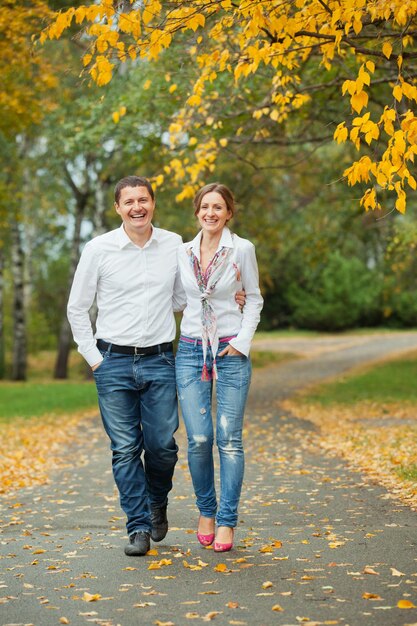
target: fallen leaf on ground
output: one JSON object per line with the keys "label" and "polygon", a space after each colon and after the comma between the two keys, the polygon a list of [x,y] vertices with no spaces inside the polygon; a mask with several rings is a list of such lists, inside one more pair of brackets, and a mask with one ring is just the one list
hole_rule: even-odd
{"label": "fallen leaf on ground", "polygon": [[407,600],[399,600],[397,604],[397,607],[401,609],[406,609],[417,608],[411,601]]}
{"label": "fallen leaf on ground", "polygon": [[262,588],[266,589],[272,587],[273,585],[274,584],[270,581],[266,581],[262,584]]}
{"label": "fallen leaf on ground", "polygon": [[228,565],[222,564],[224,563],[220,563],[214,567],[214,571],[221,572],[226,572],[230,571],[227,566]]}
{"label": "fallen leaf on ground", "polygon": [[91,594],[85,591],[81,599],[87,602],[91,602],[99,600],[102,597],[101,594]]}
{"label": "fallen leaf on ground", "polygon": [[402,576],[406,575],[405,574],[394,568],[391,568],[391,572],[392,576],[398,576],[396,577]]}
{"label": "fallen leaf on ground", "polygon": [[365,592],[362,596],[363,599],[376,600],[382,600],[382,599],[378,594]]}
{"label": "fallen leaf on ground", "polygon": [[371,567],[370,566],[366,566],[363,571],[364,574],[377,575],[379,575],[380,574]]}
{"label": "fallen leaf on ground", "polygon": [[280,612],[285,610],[279,605],[279,604],[275,604],[272,608],[273,611]]}

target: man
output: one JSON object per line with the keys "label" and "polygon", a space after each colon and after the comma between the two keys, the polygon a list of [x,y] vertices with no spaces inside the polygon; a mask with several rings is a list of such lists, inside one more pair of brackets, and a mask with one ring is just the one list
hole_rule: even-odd
{"label": "man", "polygon": [[[92,368],[97,387],[99,405],[104,427],[111,441],[113,474],[119,491],[121,506],[126,514],[129,542],[124,551],[129,556],[143,556],[150,549],[150,538],[160,542],[168,532],[167,506],[178,449],[174,437],[178,422],[173,346],[176,329],[173,309],[182,310],[185,304],[182,288],[177,273],[177,250],[182,240],[179,235],[152,226],[155,204],[153,189],[147,179],[135,176],[129,176],[119,181],[115,188],[115,208],[122,220],[121,227],[95,238],[86,244],[76,271],[68,303],[68,317],[79,351]],[[98,314],[95,340],[88,312],[97,295]]]}

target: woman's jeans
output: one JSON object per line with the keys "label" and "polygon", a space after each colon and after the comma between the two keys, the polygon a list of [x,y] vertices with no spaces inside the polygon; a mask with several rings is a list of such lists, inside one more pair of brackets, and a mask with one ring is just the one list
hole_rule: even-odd
{"label": "woman's jeans", "polygon": [[178,426],[178,413],[176,392],[174,356],[172,351],[148,356],[131,356],[115,353],[110,348],[102,353],[104,359],[94,373],[98,394],[99,404],[104,427],[111,441],[113,475],[119,491],[121,506],[127,516],[127,530],[129,535],[137,531],[151,532],[150,506],[165,506],[168,492],[172,489],[172,478],[177,458],[177,446],[173,435]]}
{"label": "woman's jeans", "polygon": [[[213,381],[202,381],[203,356],[201,341],[180,339],[176,359],[176,377],[179,400],[188,438],[188,462],[196,497],[197,508],[204,517],[215,518],[219,526],[235,527],[238,519],[238,507],[244,472],[244,454],[242,440],[243,417],[251,376],[251,368],[250,359],[244,356],[223,356],[216,359],[218,378],[216,382],[217,411],[216,418],[216,443],[218,448],[220,461],[220,498],[218,512],[214,478],[212,400]],[[209,348],[206,364],[211,372],[212,356]],[[222,351],[229,343],[220,341],[218,352]]]}

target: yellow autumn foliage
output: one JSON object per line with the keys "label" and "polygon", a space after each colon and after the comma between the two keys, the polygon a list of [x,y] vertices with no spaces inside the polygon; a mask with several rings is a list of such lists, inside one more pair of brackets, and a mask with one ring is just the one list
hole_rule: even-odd
{"label": "yellow autumn foliage", "polygon": [[[112,79],[115,55],[122,61],[138,56],[153,62],[182,32],[196,33],[187,51],[199,69],[198,75],[175,120],[183,132],[171,137],[171,147],[179,146],[185,133],[192,136],[197,122],[211,107],[206,88],[223,74],[228,74],[238,84],[268,67],[274,70],[268,76],[271,106],[263,105],[253,111],[255,141],[266,139],[270,132],[261,126],[265,115],[276,124],[286,122],[289,114],[301,108],[312,99],[315,85],[307,80],[325,81],[330,70],[336,72],[342,95],[349,101],[351,113],[369,117],[358,127],[354,127],[349,119],[339,120],[333,137],[338,143],[351,142],[359,152],[377,141],[380,147],[364,160],[364,154],[344,172],[349,185],[365,182],[370,185],[361,200],[366,210],[378,208],[377,188],[391,191],[396,199],[396,209],[405,212],[408,188],[414,189],[415,182],[409,171],[417,146],[416,131],[402,128],[403,120],[412,114],[412,106],[417,100],[416,76],[414,65],[414,35],[417,25],[417,3],[400,0],[380,0],[373,2],[358,0],[299,0],[295,2],[263,1],[174,0],[168,4],[155,0],[144,0],[118,11],[115,4],[106,0],[60,11],[41,36],[41,40],[58,38],[73,24],[89,23],[90,49],[84,60],[96,84],[105,85]],[[189,197],[191,188],[202,172],[212,171],[221,143],[213,142],[194,154],[194,163],[174,169],[175,181],[185,184],[180,198]],[[388,98],[384,114],[377,119],[372,104],[372,95],[381,83],[387,85]],[[301,72],[308,62],[316,70],[309,79]],[[350,76],[342,81],[340,67],[351,68]],[[122,37],[128,48],[128,55],[120,46]],[[219,120],[214,120],[213,129],[221,129]]]}

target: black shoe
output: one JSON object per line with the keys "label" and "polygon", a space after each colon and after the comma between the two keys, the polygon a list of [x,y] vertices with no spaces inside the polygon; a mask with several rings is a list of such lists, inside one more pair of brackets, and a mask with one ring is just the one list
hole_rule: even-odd
{"label": "black shoe", "polygon": [[129,556],[142,556],[146,554],[150,548],[150,533],[145,531],[138,531],[129,536],[129,544],[125,546],[125,554]]}
{"label": "black shoe", "polygon": [[151,506],[151,520],[152,524],[151,537],[153,541],[158,542],[162,541],[165,537],[168,531],[167,508],[167,504],[161,506]]}

